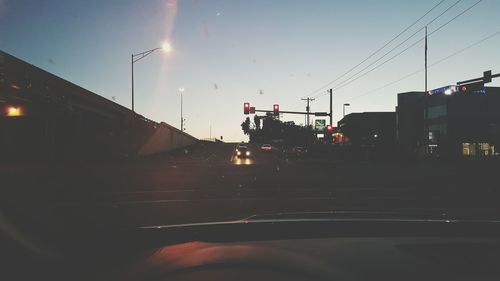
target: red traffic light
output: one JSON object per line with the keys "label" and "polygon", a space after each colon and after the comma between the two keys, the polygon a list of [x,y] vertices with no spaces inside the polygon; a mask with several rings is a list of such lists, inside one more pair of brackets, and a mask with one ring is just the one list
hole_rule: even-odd
{"label": "red traffic light", "polygon": [[278,104],[274,104],[273,107],[273,111],[274,115],[279,115],[279,106]]}
{"label": "red traffic light", "polygon": [[249,102],[245,102],[244,105],[244,114],[247,114],[245,115],[249,114],[250,110],[250,104]]}
{"label": "red traffic light", "polygon": [[485,91],[484,82],[480,81],[481,82],[476,82],[463,85],[460,85],[459,88],[459,92],[464,93],[472,93],[483,92]]}
{"label": "red traffic light", "polygon": [[333,126],[329,124],[329,125],[326,126],[326,128],[327,132],[332,133],[333,131]]}

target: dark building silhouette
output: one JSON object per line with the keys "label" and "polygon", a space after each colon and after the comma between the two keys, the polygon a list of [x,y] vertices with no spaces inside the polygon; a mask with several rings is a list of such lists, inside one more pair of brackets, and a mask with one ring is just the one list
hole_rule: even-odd
{"label": "dark building silhouette", "polygon": [[424,137],[425,133],[424,126],[424,117],[423,113],[425,92],[409,92],[398,94],[398,104],[396,108],[396,128],[397,151],[401,156],[412,157],[419,154],[418,150],[423,148],[424,142]]}
{"label": "dark building silhouette", "polygon": [[407,155],[451,158],[470,157],[480,158],[497,156],[500,151],[500,87],[489,87],[468,91],[462,91],[456,86],[447,86],[430,91],[427,95],[423,92],[411,92],[398,94],[397,118],[397,133],[398,147],[400,152]]}
{"label": "dark building silhouette", "polygon": [[347,138],[349,143],[353,146],[358,147],[370,147],[391,150],[395,147],[396,133],[396,117],[395,112],[365,112],[361,113],[352,113],[347,115],[338,122],[338,130],[343,136]]}

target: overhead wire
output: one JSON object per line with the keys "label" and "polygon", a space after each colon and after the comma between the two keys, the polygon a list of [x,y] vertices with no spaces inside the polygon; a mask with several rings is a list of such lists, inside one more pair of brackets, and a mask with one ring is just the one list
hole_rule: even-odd
{"label": "overhead wire", "polygon": [[[500,30],[499,30],[469,45],[443,58],[431,64],[428,68],[435,66],[449,59],[466,51],[471,48],[476,46],[500,34]],[[425,68],[420,68],[420,69],[408,74],[401,77],[393,81],[375,89],[370,90],[360,95],[359,95],[347,100],[350,101],[369,95],[374,93],[380,90],[397,83],[419,73],[425,70]]]}
{"label": "overhead wire", "polygon": [[[355,78],[342,84],[342,83],[333,88],[335,89],[333,90],[338,90],[354,82],[372,72],[382,66],[391,61],[419,43],[425,39],[425,36],[420,39],[416,41],[412,44],[408,46],[404,49],[393,56],[372,68]],[[430,33],[426,36],[428,37],[432,35],[437,32],[450,23],[457,19],[457,18],[465,13],[474,7],[481,2],[483,0],[479,0],[473,4],[463,11],[451,19],[446,22]],[[315,96],[315,98],[317,97],[319,96]]]}
{"label": "overhead wire", "polygon": [[[387,46],[393,42],[412,27],[415,25],[435,9],[442,4],[445,0],[441,0],[429,10],[416,20],[387,42],[360,62],[333,80],[327,83],[321,87],[316,90],[313,91],[309,94],[301,98],[309,97],[308,96],[316,93],[324,89],[330,85],[334,83],[348,74],[358,67],[377,54]],[[462,0],[458,0],[453,6],[455,5]],[[449,9],[452,7],[448,8]]]}
{"label": "overhead wire", "polygon": [[423,27],[414,32],[414,33],[401,42],[376,60],[371,63],[353,75],[338,84],[335,88],[336,88],[346,83],[347,83],[354,77],[378,62],[392,52],[401,46],[420,32],[425,29],[425,26],[427,26],[431,24],[450,10],[455,6],[463,0],[458,0],[437,16],[434,18]]}

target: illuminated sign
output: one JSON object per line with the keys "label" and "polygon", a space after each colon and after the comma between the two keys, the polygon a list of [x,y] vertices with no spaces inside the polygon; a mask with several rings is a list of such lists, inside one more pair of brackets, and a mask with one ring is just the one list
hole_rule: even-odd
{"label": "illuminated sign", "polygon": [[486,89],[483,84],[480,85],[475,83],[473,84],[463,85],[459,86],[449,85],[451,86],[446,86],[428,91],[429,96],[430,95],[439,95],[437,94],[451,95],[455,93],[477,93],[484,94],[486,93]]}
{"label": "illuminated sign", "polygon": [[458,87],[453,85],[449,85],[449,86],[442,87],[440,88],[434,89],[428,92],[429,95],[433,95],[440,94],[450,95],[459,91]]}
{"label": "illuminated sign", "polygon": [[321,132],[325,130],[326,126],[326,120],[324,119],[316,119],[315,122],[315,130],[319,132]]}

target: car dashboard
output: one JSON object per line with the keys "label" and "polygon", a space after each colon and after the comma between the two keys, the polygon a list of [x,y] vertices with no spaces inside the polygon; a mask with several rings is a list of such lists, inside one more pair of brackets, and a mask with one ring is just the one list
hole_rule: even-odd
{"label": "car dashboard", "polygon": [[465,238],[415,237],[374,238],[348,238],[302,239],[225,243],[188,242],[159,248],[150,253],[140,264],[135,276],[147,277],[147,280],[500,280],[500,238]]}

